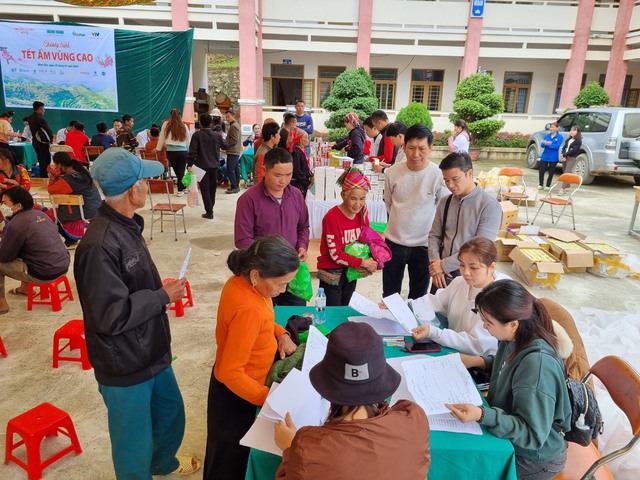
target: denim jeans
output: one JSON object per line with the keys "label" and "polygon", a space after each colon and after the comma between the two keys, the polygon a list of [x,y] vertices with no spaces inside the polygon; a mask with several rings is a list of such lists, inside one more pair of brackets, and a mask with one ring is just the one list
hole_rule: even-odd
{"label": "denim jeans", "polygon": [[427,293],[428,284],[430,279],[429,268],[428,248],[425,246],[410,247],[397,244],[387,239],[386,242],[392,253],[392,258],[385,265],[383,271],[383,297],[401,292],[404,275],[405,266],[408,266],[409,280],[409,294],[408,298],[413,299],[419,298]]}
{"label": "denim jeans", "polygon": [[231,189],[239,189],[240,173],[240,162],[239,164],[240,155],[227,154],[227,175],[229,179]]}
{"label": "denim jeans", "polygon": [[516,456],[516,468],[517,478],[520,480],[550,480],[554,478],[562,471],[567,459],[567,447],[565,442],[565,447],[559,455],[553,459],[546,461],[535,461]]}

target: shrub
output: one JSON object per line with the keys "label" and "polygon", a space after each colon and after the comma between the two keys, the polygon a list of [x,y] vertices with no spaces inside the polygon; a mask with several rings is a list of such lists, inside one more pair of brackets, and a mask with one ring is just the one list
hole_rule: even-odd
{"label": "shrub", "polygon": [[355,112],[363,120],[378,108],[378,100],[375,95],[375,91],[373,82],[368,72],[362,68],[352,70],[347,70],[339,75],[336,79],[330,94],[322,103],[322,107],[331,112],[330,118],[324,123],[328,129],[340,128],[344,126],[343,117],[350,112]]}
{"label": "shrub", "polygon": [[487,74],[473,74],[462,80],[456,88],[453,106],[454,113],[450,114],[449,118],[451,122],[461,119],[465,120],[471,133],[473,142],[481,142],[495,135],[504,125],[504,121],[490,119],[495,115],[504,111],[504,103],[501,95],[495,92],[495,84],[492,76]]}
{"label": "shrub", "polygon": [[609,101],[609,96],[602,86],[597,82],[593,81],[586,85],[573,100],[574,105],[578,108],[586,108],[594,106],[606,105]]}
{"label": "shrub", "polygon": [[418,102],[413,102],[400,110],[396,117],[396,121],[402,122],[408,127],[409,127],[415,124],[424,124],[431,130],[433,126],[433,122],[425,105]]}
{"label": "shrub", "polygon": [[449,130],[444,130],[446,131],[442,132],[433,131],[433,146],[442,147],[448,146],[448,139],[451,135],[451,131]]}
{"label": "shrub", "polygon": [[531,135],[524,134],[520,132],[498,132],[498,133],[479,144],[481,146],[492,147],[515,148],[527,148],[530,136]]}
{"label": "shrub", "polygon": [[344,127],[340,128],[338,128],[330,129],[327,136],[327,141],[331,142],[335,142],[339,140],[348,136],[348,130]]}

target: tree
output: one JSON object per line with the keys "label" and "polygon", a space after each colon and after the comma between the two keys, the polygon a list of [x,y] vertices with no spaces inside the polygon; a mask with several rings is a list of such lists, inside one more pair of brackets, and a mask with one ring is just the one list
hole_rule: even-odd
{"label": "tree", "polygon": [[368,72],[363,68],[359,68],[354,70],[347,70],[339,75],[336,79],[330,94],[322,103],[322,107],[331,112],[331,116],[325,123],[327,128],[337,128],[344,127],[344,116],[351,112],[356,112],[362,121],[378,108],[378,100],[375,95],[375,90],[373,82]]}
{"label": "tree", "polygon": [[607,105],[610,99],[609,96],[602,86],[597,82],[593,81],[586,85],[573,100],[574,105],[578,108],[588,108],[594,106]]}
{"label": "tree", "polygon": [[425,124],[429,129],[433,129],[433,122],[425,105],[418,102],[413,102],[400,110],[396,117],[396,121],[402,122],[408,127],[409,127],[415,124]]}
{"label": "tree", "polygon": [[493,136],[504,126],[505,122],[490,118],[504,111],[504,103],[501,95],[495,92],[494,78],[490,75],[479,73],[468,76],[459,83],[456,89],[453,107],[454,113],[450,114],[449,118],[452,123],[461,118],[466,122],[472,137],[472,141],[481,141]]}

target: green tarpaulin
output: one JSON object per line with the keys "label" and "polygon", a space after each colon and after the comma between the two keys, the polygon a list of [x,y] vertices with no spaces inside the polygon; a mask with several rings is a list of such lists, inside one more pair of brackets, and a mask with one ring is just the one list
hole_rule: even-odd
{"label": "green tarpaulin", "polygon": [[[164,119],[168,119],[170,110],[174,108],[183,109],[189,77],[193,38],[193,31],[149,33],[116,29],[115,34],[116,67],[117,71],[119,112],[75,111],[57,110],[45,109],[45,118],[54,132],[65,126],[73,119],[85,123],[85,133],[90,137],[96,133],[96,123],[105,122],[111,129],[114,119],[128,113],[134,116],[136,132],[149,127],[153,123],[159,124]],[[10,108],[16,111],[12,124],[15,131],[24,129],[22,118],[30,114],[32,109]],[[0,113],[10,109],[5,105],[4,93],[0,90]]]}

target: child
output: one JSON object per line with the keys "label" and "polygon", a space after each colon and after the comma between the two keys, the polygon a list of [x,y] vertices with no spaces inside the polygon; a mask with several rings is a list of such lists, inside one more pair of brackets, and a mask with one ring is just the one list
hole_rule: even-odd
{"label": "child", "polygon": [[367,275],[375,272],[377,268],[377,262],[373,258],[363,259],[345,253],[345,247],[358,240],[363,227],[369,225],[365,201],[366,195],[370,188],[369,180],[364,176],[360,170],[354,167],[346,170],[337,182],[342,186],[341,196],[343,203],[329,210],[323,219],[320,252],[318,259],[318,277],[327,297],[327,306],[347,306],[356,287],[356,280],[348,281],[346,274],[348,266],[354,268]]}

